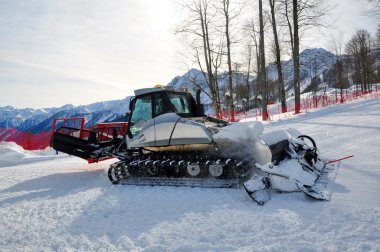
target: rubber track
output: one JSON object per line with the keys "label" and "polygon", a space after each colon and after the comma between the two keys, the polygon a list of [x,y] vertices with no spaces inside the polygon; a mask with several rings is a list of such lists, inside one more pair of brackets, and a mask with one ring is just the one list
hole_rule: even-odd
{"label": "rubber track", "polygon": [[[142,175],[138,176],[130,174],[128,167],[133,164],[142,163],[150,159],[143,156],[139,156],[141,157],[131,158],[127,161],[121,161],[111,165],[108,171],[108,177],[110,181],[114,184],[132,185],[147,186],[177,186],[192,187],[215,188],[228,188],[235,187],[239,186],[242,180],[242,176],[234,178],[223,178],[201,177],[158,177]],[[211,163],[216,164],[214,163],[220,162],[226,165],[226,160],[223,161],[214,159]],[[196,156],[204,161],[205,157],[195,155]],[[159,163],[166,159],[164,158],[160,158]],[[178,163],[178,158],[177,160],[170,159],[173,161]],[[196,159],[195,161],[194,158],[192,163],[196,163]],[[194,154],[191,154],[193,158]]]}

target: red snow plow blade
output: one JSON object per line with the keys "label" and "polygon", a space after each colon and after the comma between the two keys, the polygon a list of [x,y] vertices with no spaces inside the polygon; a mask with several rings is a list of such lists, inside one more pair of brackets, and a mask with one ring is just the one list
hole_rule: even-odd
{"label": "red snow plow blade", "polygon": [[[92,128],[87,129],[63,126],[53,132],[50,144],[55,150],[79,157],[86,160],[90,163],[96,162],[112,158],[109,153],[112,149],[117,148],[123,143],[128,123],[120,122],[113,122],[111,123],[101,123]],[[70,118],[66,119],[70,121]]]}

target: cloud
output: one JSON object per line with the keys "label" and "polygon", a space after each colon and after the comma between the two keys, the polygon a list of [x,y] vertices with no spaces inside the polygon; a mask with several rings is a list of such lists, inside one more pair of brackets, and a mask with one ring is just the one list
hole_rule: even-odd
{"label": "cloud", "polygon": [[328,29],[327,36],[339,36],[339,33],[342,33],[345,41],[351,38],[356,31],[360,29],[367,29],[370,33],[374,34],[376,30],[378,25],[378,21],[375,16],[367,15],[368,11],[371,5],[367,1],[361,0],[347,0],[343,1],[339,0],[331,0],[327,3],[334,8],[330,8],[331,12],[329,13],[327,22],[329,23]]}
{"label": "cloud", "polygon": [[[93,89],[101,89],[108,88],[108,94],[112,94],[124,92],[123,96],[132,95],[134,89],[155,85],[156,83],[166,84],[180,71],[176,66],[175,36],[170,33],[171,26],[170,19],[170,0],[162,1],[148,1],[117,0],[109,2],[98,0],[66,1],[33,0],[18,2],[19,1],[0,2],[0,63],[4,67],[0,67],[0,88],[9,92],[16,92],[15,88],[8,85],[17,86],[24,85],[25,89],[33,88],[37,95],[42,92],[55,93],[49,90],[57,88],[50,83],[62,83],[68,80],[76,84],[66,85],[67,89],[80,85],[87,86],[90,82]],[[12,101],[9,97],[6,101],[13,105],[26,103],[19,100]],[[94,99],[103,100],[104,95],[92,93]],[[76,100],[72,97],[71,102],[80,104],[83,100]],[[31,101],[29,106],[39,106]],[[53,106],[57,104],[44,104],[43,106]],[[0,104],[4,104],[6,100],[1,100]],[[30,98],[24,97],[25,102]]]}

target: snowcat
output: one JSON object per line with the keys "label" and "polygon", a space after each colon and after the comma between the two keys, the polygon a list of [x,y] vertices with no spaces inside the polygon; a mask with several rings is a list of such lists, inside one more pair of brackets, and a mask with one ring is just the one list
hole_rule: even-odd
{"label": "snowcat", "polygon": [[281,130],[263,134],[263,126],[259,121],[249,125],[241,123],[232,123],[205,115],[203,106],[200,100],[200,89],[196,94],[196,99],[187,90],[175,90],[171,88],[155,86],[157,87],[135,90],[135,96],[130,100],[127,129],[123,136],[114,132],[112,139],[101,141],[92,130],[70,128],[64,126],[55,131],[51,140],[51,146],[57,150],[86,159],[99,160],[109,157],[114,157],[120,160],[108,168],[108,178],[113,184],[209,187],[213,188],[218,187],[226,188],[243,186],[251,198],[263,205],[269,198],[272,190],[292,192],[301,190],[314,198],[329,200],[331,195],[331,184],[335,178],[338,165],[319,157],[316,143],[311,137],[303,135],[295,129]]}

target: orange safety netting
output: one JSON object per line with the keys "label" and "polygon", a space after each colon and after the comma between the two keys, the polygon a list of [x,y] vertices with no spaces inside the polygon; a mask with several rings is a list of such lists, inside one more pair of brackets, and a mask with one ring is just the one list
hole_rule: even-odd
{"label": "orange safety netting", "polygon": [[27,150],[33,150],[44,149],[49,146],[50,141],[52,133],[53,132],[42,132],[33,134],[33,133],[26,132],[20,131],[14,128],[0,128],[0,142],[4,141],[5,142],[14,142],[22,147]]}

